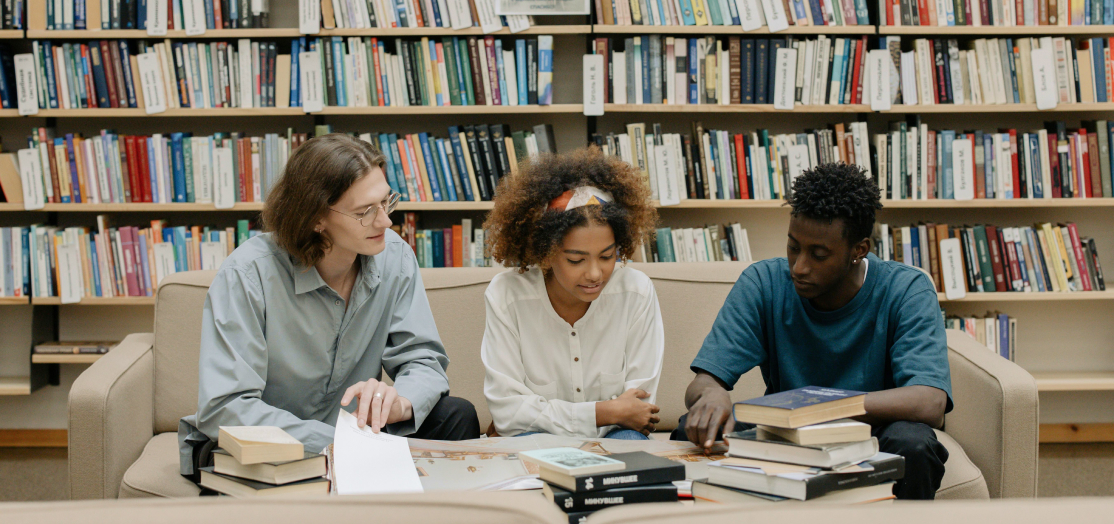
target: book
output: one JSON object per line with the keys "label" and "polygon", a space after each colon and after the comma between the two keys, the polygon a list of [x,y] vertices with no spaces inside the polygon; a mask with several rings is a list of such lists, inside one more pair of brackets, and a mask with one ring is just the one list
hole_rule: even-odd
{"label": "book", "polygon": [[824,468],[833,468],[848,464],[855,464],[878,453],[878,441],[872,437],[860,441],[807,445],[797,444],[756,428],[742,432],[735,432],[723,435],[729,446],[728,455],[733,456],[789,463]]}
{"label": "book", "polygon": [[768,433],[797,444],[804,445],[820,445],[824,444],[863,441],[871,438],[871,425],[849,419],[840,419],[834,421],[811,425],[795,429],[789,429],[772,426],[761,425],[757,427],[759,434]]}
{"label": "book", "polygon": [[542,490],[544,496],[554,503],[563,511],[567,513],[594,511],[608,507],[638,503],[675,502],[679,499],[677,486],[671,483],[645,485],[614,488],[610,489],[575,493],[551,484],[544,484]]}
{"label": "book", "polygon": [[226,451],[242,465],[291,461],[305,458],[303,444],[280,428],[273,426],[220,426],[217,445]]}
{"label": "book", "polygon": [[809,386],[735,403],[734,408],[735,421],[773,426],[791,429],[834,420],[866,414],[863,404],[866,393],[840,389]]}
{"label": "book", "polygon": [[213,451],[214,464],[213,471],[218,474],[246,479],[269,484],[282,485],[326,475],[326,464],[325,455],[305,452],[303,459],[284,462],[277,462],[259,463],[246,465],[241,463],[227,451],[218,448]]}
{"label": "book", "polygon": [[799,500],[811,500],[832,492],[866,486],[870,486],[901,479],[904,475],[905,461],[901,456],[884,453],[878,453],[868,459],[843,471],[833,471],[745,459],[726,459],[708,464],[708,483]]}
{"label": "book", "polygon": [[541,468],[551,470],[569,476],[576,476],[617,471],[626,468],[626,463],[600,455],[574,448],[552,448],[539,450],[526,451],[519,454],[520,458],[525,461],[536,464]]}
{"label": "book", "polygon": [[[773,503],[787,503],[791,504],[799,501],[794,499],[731,487],[712,484],[704,479],[693,480],[692,489],[692,495],[696,503],[714,503],[740,505],[757,505]],[[890,481],[872,485],[843,490],[833,491],[809,500],[812,502],[850,505],[889,501],[896,498],[893,494],[894,482]]]}
{"label": "book", "polygon": [[33,353],[38,354],[105,354],[113,347],[120,343],[117,341],[58,341],[54,342],[47,342],[36,344],[33,349]]}
{"label": "book", "polygon": [[201,474],[200,486],[238,498],[265,497],[276,497],[314,494],[319,495],[327,495],[329,491],[329,480],[323,477],[318,477],[281,485],[272,484],[215,473],[213,467],[200,468]]}
{"label": "book", "polygon": [[610,458],[623,462],[626,467],[622,470],[612,472],[578,476],[564,475],[552,470],[542,469],[540,473],[541,480],[573,492],[596,491],[612,488],[666,483],[685,479],[685,469],[683,464],[668,459],[655,456],[645,452],[610,454]]}

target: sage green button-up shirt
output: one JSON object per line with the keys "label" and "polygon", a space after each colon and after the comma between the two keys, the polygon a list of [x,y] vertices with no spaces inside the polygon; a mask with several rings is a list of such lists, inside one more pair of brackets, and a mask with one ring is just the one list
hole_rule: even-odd
{"label": "sage green button-up shirt", "polygon": [[278,426],[302,442],[308,452],[317,452],[332,442],[341,397],[350,385],[372,378],[379,379],[385,369],[400,394],[413,404],[413,419],[386,427],[390,434],[407,435],[415,431],[449,387],[445,369],[449,362],[439,337],[412,249],[394,231],[387,230],[385,251],[372,257],[360,256],[361,270],[346,309],[344,300],[324,282],[315,268],[303,269],[265,233],[239,246],[221,266],[208,292],[203,313],[199,367],[198,412],[180,420],[179,435],[182,474],[193,473],[191,442],[217,439],[219,426],[263,425]]}

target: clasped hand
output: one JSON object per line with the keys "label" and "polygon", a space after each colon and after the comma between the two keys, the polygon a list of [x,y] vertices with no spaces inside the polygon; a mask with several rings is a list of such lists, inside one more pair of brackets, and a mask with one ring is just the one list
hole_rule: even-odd
{"label": "clasped hand", "polygon": [[606,401],[607,425],[614,424],[624,428],[635,430],[647,435],[656,430],[656,424],[661,420],[657,414],[660,410],[659,407],[643,400],[649,398],[650,394],[640,389],[633,388],[626,391],[621,395],[612,400]]}
{"label": "clasped hand", "polygon": [[376,434],[388,424],[409,420],[412,416],[412,406],[409,400],[399,395],[394,387],[375,379],[368,379],[367,381],[359,382],[349,387],[342,398],[341,405],[346,407],[354,397],[358,400],[358,408],[356,412],[357,424],[361,428],[369,425]]}

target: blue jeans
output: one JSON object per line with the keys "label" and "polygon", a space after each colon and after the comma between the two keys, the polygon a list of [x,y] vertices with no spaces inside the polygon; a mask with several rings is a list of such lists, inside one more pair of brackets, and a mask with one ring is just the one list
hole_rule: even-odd
{"label": "blue jeans", "polygon": [[[649,437],[631,429],[617,428],[608,433],[604,438],[624,440],[650,440]],[[516,435],[517,437],[538,434],[543,432],[526,432]]]}

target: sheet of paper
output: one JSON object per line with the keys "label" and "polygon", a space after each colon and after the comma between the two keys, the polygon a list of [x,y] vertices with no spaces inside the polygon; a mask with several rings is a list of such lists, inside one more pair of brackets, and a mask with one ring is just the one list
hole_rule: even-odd
{"label": "sheet of paper", "polygon": [[334,462],[337,490],[339,495],[420,492],[424,491],[413,461],[407,439],[382,432],[375,434],[369,427],[359,428],[355,416],[343,410],[339,410],[334,439]]}
{"label": "sheet of paper", "polygon": [[17,152],[18,165],[22,184],[24,206],[24,210],[37,210],[45,207],[44,187],[42,180],[42,173],[37,151],[32,149],[22,149]]}
{"label": "sheet of paper", "polygon": [[890,68],[892,61],[888,50],[873,50],[868,53],[868,70],[867,81],[870,104],[873,111],[891,110],[892,95],[890,91],[891,85],[889,79]]}
{"label": "sheet of paper", "polygon": [[815,472],[818,470],[812,467],[779,463],[736,457],[731,457],[719,461],[720,465],[732,467],[742,467],[746,468],[759,469],[768,475],[779,475],[789,473],[800,473]]}
{"label": "sheet of paper", "polygon": [[34,55],[30,53],[15,55],[14,62],[17,81],[16,86],[18,111],[21,116],[37,114],[39,109],[37,78]]}
{"label": "sheet of paper", "polygon": [[321,91],[321,69],[317,50],[308,52],[301,52],[299,56],[299,66],[301,77],[300,85],[303,110],[308,113],[323,110],[323,97]]}
{"label": "sheet of paper", "polygon": [[775,83],[773,97],[773,104],[775,109],[793,110],[795,101],[795,85],[797,54],[797,50],[792,48],[781,48],[776,51],[775,72]]}
{"label": "sheet of paper", "polygon": [[167,36],[168,22],[169,15],[166,2],[156,2],[147,2],[147,34],[150,36]]}
{"label": "sheet of paper", "polygon": [[143,93],[146,114],[153,114],[165,112],[167,108],[167,100],[165,88],[163,84],[160,65],[159,65],[157,53],[149,52],[137,55],[141,86]]}
{"label": "sheet of paper", "polygon": [[205,33],[206,29],[206,20],[203,0],[185,0],[182,11],[183,11],[184,25],[187,36],[197,36]]}
{"label": "sheet of paper", "polygon": [[320,4],[319,0],[299,0],[299,32],[302,34],[318,34],[320,30],[321,19]]}
{"label": "sheet of paper", "polygon": [[604,114],[604,55],[586,54],[583,57],[583,88],[584,116],[600,116]]}

